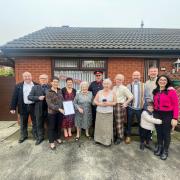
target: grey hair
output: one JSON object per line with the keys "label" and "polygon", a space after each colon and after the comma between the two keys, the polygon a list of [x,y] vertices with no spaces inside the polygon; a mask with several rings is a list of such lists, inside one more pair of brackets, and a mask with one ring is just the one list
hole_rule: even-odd
{"label": "grey hair", "polygon": [[106,83],[110,84],[111,85],[112,85],[112,81],[108,78],[103,80],[103,84]]}
{"label": "grey hair", "polygon": [[86,86],[89,87],[89,83],[86,81],[82,81],[80,84],[80,91],[82,88],[82,86]]}
{"label": "grey hair", "polygon": [[24,72],[23,72],[22,76],[24,77],[26,75],[31,75],[32,77],[32,74],[30,72],[26,71]]}

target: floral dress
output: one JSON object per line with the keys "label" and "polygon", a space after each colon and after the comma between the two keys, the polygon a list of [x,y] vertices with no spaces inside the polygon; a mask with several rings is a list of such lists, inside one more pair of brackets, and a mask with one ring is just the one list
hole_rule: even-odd
{"label": "floral dress", "polygon": [[[64,115],[63,117],[62,128],[73,128],[74,126],[74,120],[75,116],[74,114],[72,115],[66,115],[66,116]],[[74,89],[73,88],[71,93],[70,94],[67,90],[65,86],[62,90],[63,98],[64,96],[64,101],[74,101],[74,99],[76,95],[76,90]]]}

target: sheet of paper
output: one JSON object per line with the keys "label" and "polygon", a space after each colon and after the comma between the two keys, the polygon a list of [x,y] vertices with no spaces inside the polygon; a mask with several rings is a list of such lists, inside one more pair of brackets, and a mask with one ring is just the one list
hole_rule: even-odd
{"label": "sheet of paper", "polygon": [[75,114],[74,106],[72,101],[64,101],[63,103],[64,111],[64,115],[68,115]]}

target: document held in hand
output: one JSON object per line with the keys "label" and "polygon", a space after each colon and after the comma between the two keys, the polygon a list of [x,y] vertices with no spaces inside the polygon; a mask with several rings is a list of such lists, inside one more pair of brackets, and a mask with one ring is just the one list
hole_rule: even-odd
{"label": "document held in hand", "polygon": [[74,106],[72,101],[64,101],[63,103],[64,111],[64,115],[70,115],[75,114]]}

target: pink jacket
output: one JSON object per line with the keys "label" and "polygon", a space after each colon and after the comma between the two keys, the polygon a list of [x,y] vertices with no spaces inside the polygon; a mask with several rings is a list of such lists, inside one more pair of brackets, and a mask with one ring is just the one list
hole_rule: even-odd
{"label": "pink jacket", "polygon": [[164,92],[159,92],[155,94],[157,95],[154,95],[154,108],[155,110],[164,111],[173,111],[173,118],[177,120],[178,120],[178,97],[176,91],[173,89],[169,90],[168,90],[167,94]]}

